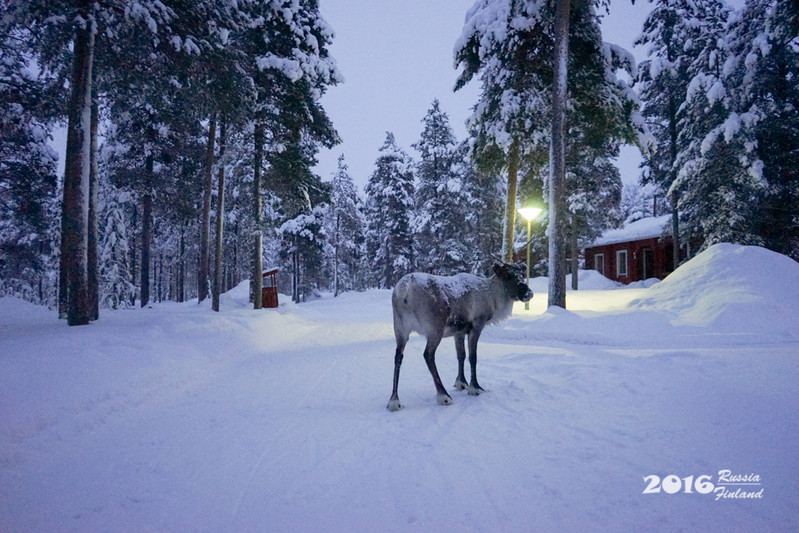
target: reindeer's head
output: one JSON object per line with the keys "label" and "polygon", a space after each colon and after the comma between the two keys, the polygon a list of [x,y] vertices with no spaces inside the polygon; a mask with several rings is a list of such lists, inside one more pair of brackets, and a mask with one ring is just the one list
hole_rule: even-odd
{"label": "reindeer's head", "polygon": [[494,264],[493,270],[497,278],[502,281],[503,286],[508,295],[517,300],[524,302],[528,302],[533,296],[533,291],[529,288],[526,278],[526,270],[524,265],[520,263],[516,264],[503,263]]}

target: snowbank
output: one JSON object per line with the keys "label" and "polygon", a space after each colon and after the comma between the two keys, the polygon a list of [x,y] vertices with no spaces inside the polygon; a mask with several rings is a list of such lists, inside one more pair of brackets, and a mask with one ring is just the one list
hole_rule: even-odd
{"label": "snowbank", "polygon": [[797,338],[799,319],[799,263],[785,256],[760,247],[716,244],[681,266],[662,282],[650,288],[646,296],[630,303],[631,309],[668,311],[677,315],[677,323],[711,328],[728,333],[769,333],[786,338]]}

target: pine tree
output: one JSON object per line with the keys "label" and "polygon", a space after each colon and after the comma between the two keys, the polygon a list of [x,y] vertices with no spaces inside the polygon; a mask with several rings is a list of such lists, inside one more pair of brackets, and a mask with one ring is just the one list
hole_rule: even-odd
{"label": "pine tree", "polygon": [[637,184],[626,184],[623,186],[620,207],[621,214],[625,223],[630,223],[648,217],[655,217],[668,213],[667,208],[661,195],[660,188],[653,184]]}
{"label": "pine tree", "polygon": [[[300,2],[252,2],[242,5],[250,22],[235,37],[238,46],[251,60],[244,66],[256,93],[252,108],[253,126],[253,216],[255,220],[252,265],[253,269],[251,283],[254,308],[260,308],[261,267],[263,252],[263,232],[261,214],[263,207],[263,164],[275,156],[267,153],[270,149],[279,151],[287,144],[299,145],[298,136],[305,135],[315,143],[331,147],[338,142],[338,137],[320,103],[320,99],[328,86],[337,84],[343,79],[327,49],[335,35],[319,12],[318,0],[305,0]],[[279,177],[301,186],[299,175],[287,174]],[[283,189],[284,184],[276,183],[277,189]],[[312,153],[308,162],[314,158]]]}
{"label": "pine tree", "polygon": [[326,236],[323,226],[325,217],[327,213],[327,205],[321,203],[309,213],[302,213],[282,224],[278,232],[284,239],[283,256],[291,259],[293,269],[292,298],[296,303],[304,302],[313,291],[327,285],[327,271],[324,259],[324,247]]}
{"label": "pine tree", "polygon": [[762,187],[757,213],[757,233],[768,247],[799,260],[799,147],[799,43],[796,38],[799,33],[799,3],[795,0],[773,1],[750,1],[731,22],[727,38],[729,55],[722,72],[725,87],[729,93],[731,113],[723,125],[725,140],[729,139],[731,146],[739,146],[738,155],[747,171]]}
{"label": "pine tree", "polygon": [[680,113],[684,125],[678,138],[679,150],[676,163],[680,171],[671,187],[682,192],[678,205],[689,231],[704,238],[703,248],[719,242],[732,242],[742,244],[763,244],[762,238],[757,234],[756,207],[763,187],[758,177],[747,171],[742,155],[746,151],[743,141],[733,135],[741,120],[733,111],[734,102],[724,80],[725,63],[731,56],[728,42],[726,24],[730,10],[718,2],[704,6],[704,30],[698,53],[687,69],[691,77]]}
{"label": "pine tree", "polygon": [[413,226],[415,240],[416,268],[421,271],[441,275],[449,275],[465,270],[468,256],[466,248],[462,209],[465,202],[464,185],[456,167],[458,154],[456,140],[449,123],[449,118],[440,108],[439,100],[435,100],[423,120],[424,128],[419,141],[412,146],[420,153],[421,158],[416,165],[418,184],[416,191],[416,214]]}
{"label": "pine tree", "polygon": [[391,288],[403,275],[413,270],[413,238],[410,225],[414,204],[414,180],[410,167],[411,163],[406,153],[397,146],[393,134],[388,131],[375,164],[376,168],[366,187],[366,211],[368,228],[366,238],[367,255],[372,263],[371,277],[373,286],[380,288]]}
{"label": "pine tree", "polygon": [[639,70],[638,83],[641,97],[645,104],[641,114],[647,119],[654,142],[645,160],[643,182],[656,184],[665,191],[671,202],[674,268],[679,265],[680,258],[679,247],[681,241],[679,223],[680,188],[674,186],[680,169],[679,156],[685,149],[690,136],[682,132],[691,123],[684,118],[683,104],[686,100],[689,85],[696,72],[698,58],[705,50],[710,40],[720,37],[719,26],[724,24],[724,6],[717,0],[686,1],[682,0],[662,0],[657,2],[644,24],[642,35],[637,39],[636,44],[648,46],[648,59],[643,62]]}
{"label": "pine tree", "polygon": [[129,194],[119,190],[109,183],[104,183],[100,197],[101,240],[99,253],[100,257],[102,289],[100,295],[100,302],[103,307],[111,309],[116,309],[128,307],[135,289],[128,267],[128,255],[130,251],[128,240],[128,229],[129,221],[125,211],[125,205],[129,200]]}
{"label": "pine tree", "polygon": [[[517,173],[521,166],[529,174],[539,174],[543,165],[550,164],[550,256],[551,279],[550,302],[554,305],[565,305],[565,244],[566,200],[564,159],[569,148],[557,125],[566,122],[553,120],[557,109],[569,107],[576,117],[590,116],[580,133],[591,147],[600,145],[604,137],[642,145],[646,129],[636,113],[635,94],[615,76],[616,69],[632,67],[631,57],[623,49],[602,43],[598,17],[593,2],[582,0],[573,3],[524,1],[499,4],[486,0],[477,1],[467,16],[463,33],[456,45],[456,64],[464,67],[456,89],[480,73],[483,90],[471,121],[475,152],[484,167],[495,171],[508,168],[508,192],[503,253],[507,261],[511,258],[516,205]],[[555,59],[556,41],[562,44],[559,61]],[[568,48],[566,42],[564,29],[568,29]],[[564,74],[556,76],[556,65]],[[573,76],[565,76],[566,68]],[[560,17],[555,17],[558,6]]]}
{"label": "pine tree", "polygon": [[327,233],[332,246],[333,282],[334,295],[338,296],[341,292],[357,289],[364,287],[362,276],[362,252],[364,241],[364,229],[365,223],[362,211],[362,203],[348,170],[343,153],[338,159],[338,166],[333,178],[333,203],[327,221]]}
{"label": "pine tree", "polygon": [[123,29],[143,22],[152,30],[169,17],[169,9],[161,3],[139,4],[136,10],[124,10],[83,0],[76,2],[46,2],[38,1],[4,3],[3,33],[11,33],[18,28],[26,28],[29,32],[28,48],[40,67],[69,82],[70,94],[64,114],[67,118],[67,143],[63,195],[59,309],[60,315],[66,317],[70,325],[84,325],[96,317],[97,275],[93,272],[96,255],[96,169],[96,128],[92,127],[92,112],[95,80],[100,77],[95,64],[97,52],[113,41]]}
{"label": "pine tree", "polygon": [[[33,301],[42,302],[47,278],[43,257],[49,257],[55,243],[48,232],[51,219],[49,205],[56,189],[56,168],[57,154],[47,145],[50,139],[49,124],[52,112],[49,104],[52,100],[48,90],[48,80],[34,74],[25,51],[25,43],[29,38],[27,30],[19,28],[7,34],[0,33],[0,91],[0,153],[0,276],[11,292],[26,296]],[[36,286],[43,288],[39,291],[34,290]]]}
{"label": "pine tree", "polygon": [[458,155],[457,172],[465,186],[464,195],[466,204],[465,214],[466,234],[468,241],[467,245],[469,253],[468,260],[469,269],[473,274],[489,275],[497,253],[501,248],[505,201],[507,197],[504,181],[496,174],[481,171],[470,161],[468,145],[466,141],[459,146]]}

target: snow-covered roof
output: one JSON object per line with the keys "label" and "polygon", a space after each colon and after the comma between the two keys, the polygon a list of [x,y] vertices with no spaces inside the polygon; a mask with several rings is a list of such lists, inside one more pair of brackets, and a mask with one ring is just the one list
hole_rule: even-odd
{"label": "snow-covered roof", "polygon": [[599,246],[624,242],[628,242],[652,238],[659,237],[665,232],[670,234],[670,226],[671,214],[654,217],[650,217],[638,220],[625,225],[622,228],[607,230],[591,246]]}

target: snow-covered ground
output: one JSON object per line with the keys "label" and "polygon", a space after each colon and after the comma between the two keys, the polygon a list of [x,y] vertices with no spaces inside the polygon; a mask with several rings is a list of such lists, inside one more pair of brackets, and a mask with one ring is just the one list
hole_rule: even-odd
{"label": "snow-covered ground", "polygon": [[[407,347],[399,391],[405,409],[391,414],[385,408],[391,389],[394,350],[389,291],[370,291],[256,312],[246,306],[246,284],[224,296],[221,313],[213,313],[207,304],[160,304],[144,310],[107,312],[93,325],[70,329],[51,312],[8,297],[0,300],[0,532],[73,531],[799,531],[799,329],[799,263],[760,248],[717,245],[651,288],[622,288],[584,272],[580,291],[567,294],[567,310],[546,311],[545,280],[535,280],[531,311],[518,304],[510,321],[486,329],[480,345],[480,382],[489,392],[476,398],[453,390],[454,406],[437,406],[434,387],[421,356],[423,340],[415,335]],[[439,371],[449,385],[456,377],[456,359],[452,342],[445,339],[438,352]],[[751,485],[722,485],[719,472],[729,470],[726,482]],[[760,496],[751,498],[718,497],[722,494]]]}

